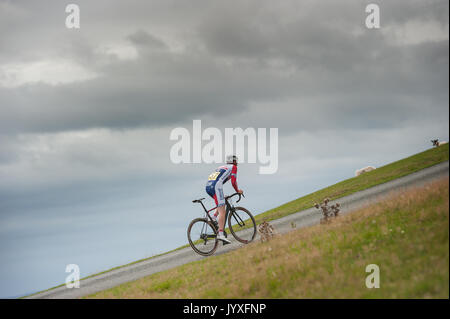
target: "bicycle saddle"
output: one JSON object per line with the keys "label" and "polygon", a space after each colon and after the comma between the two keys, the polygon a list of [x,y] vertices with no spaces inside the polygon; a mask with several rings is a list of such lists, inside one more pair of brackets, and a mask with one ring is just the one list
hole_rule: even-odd
{"label": "bicycle saddle", "polygon": [[201,199],[194,200],[191,202],[195,203],[199,203],[206,198],[199,198]]}

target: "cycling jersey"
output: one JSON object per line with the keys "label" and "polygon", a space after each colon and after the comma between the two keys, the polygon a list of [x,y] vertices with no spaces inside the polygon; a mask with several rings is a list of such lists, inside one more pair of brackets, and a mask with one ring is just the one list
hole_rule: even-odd
{"label": "cycling jersey", "polygon": [[206,191],[215,201],[217,207],[225,205],[225,201],[223,193],[223,184],[227,182],[227,181],[231,179],[231,183],[234,189],[238,192],[239,190],[237,184],[237,177],[236,179],[237,171],[237,166],[233,164],[229,164],[218,167],[213,173],[209,175],[207,184],[206,185]]}

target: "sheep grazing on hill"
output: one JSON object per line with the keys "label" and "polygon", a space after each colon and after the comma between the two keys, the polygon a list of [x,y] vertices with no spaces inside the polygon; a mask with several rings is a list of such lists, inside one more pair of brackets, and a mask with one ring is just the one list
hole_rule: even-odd
{"label": "sheep grazing on hill", "polygon": [[362,168],[355,171],[355,176],[358,176],[366,172],[368,172],[376,169],[376,168],[372,166],[369,166]]}
{"label": "sheep grazing on hill", "polygon": [[446,144],[449,142],[445,141],[439,142],[438,139],[434,139],[436,140],[431,140],[432,143],[434,147],[436,147],[440,146],[444,144]]}

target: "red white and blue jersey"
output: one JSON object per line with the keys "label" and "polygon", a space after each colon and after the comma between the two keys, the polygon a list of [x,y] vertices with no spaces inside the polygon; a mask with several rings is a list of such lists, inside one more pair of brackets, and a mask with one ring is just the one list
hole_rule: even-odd
{"label": "red white and blue jersey", "polygon": [[209,175],[207,184],[206,185],[206,192],[216,201],[216,205],[219,206],[224,205],[223,187],[222,189],[223,184],[230,180],[232,185],[236,192],[238,192],[237,179],[237,166],[233,164],[229,164],[218,167],[212,174]]}

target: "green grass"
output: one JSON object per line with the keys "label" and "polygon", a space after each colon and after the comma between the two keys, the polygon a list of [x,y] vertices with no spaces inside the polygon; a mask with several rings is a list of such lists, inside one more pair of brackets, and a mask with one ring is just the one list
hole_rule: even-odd
{"label": "green grass", "polygon": [[[298,229],[284,235],[278,236],[268,242],[255,242],[235,251],[207,258],[158,273],[89,296],[89,298],[294,298],[449,298],[449,180],[445,178],[426,186],[396,194],[384,201],[335,219],[329,224]],[[365,270],[368,264],[377,264],[380,269],[380,288],[368,289],[365,284],[368,274]]]}
{"label": "green grass", "polygon": [[312,207],[315,202],[320,202],[326,198],[334,200],[383,183],[405,176],[423,169],[449,160],[449,150],[448,143],[437,148],[433,148],[401,160],[397,161],[363,174],[359,176],[348,179],[305,196],[299,198],[255,216],[256,221],[258,224],[264,219],[268,221],[280,218]]}
{"label": "green grass", "polygon": [[[257,224],[265,220],[269,221],[280,218],[300,211],[312,207],[314,203],[322,200],[327,197],[334,200],[371,187],[384,183],[415,172],[420,170],[449,160],[449,147],[447,143],[445,145],[427,150],[409,157],[386,165],[375,170],[361,175],[357,177],[351,178],[315,192],[299,198],[280,206],[254,216]],[[165,253],[143,259],[124,265],[113,268],[81,279],[82,280],[117,269],[124,267],[179,250],[189,246],[188,244]],[[45,291],[56,288],[54,287]]]}

